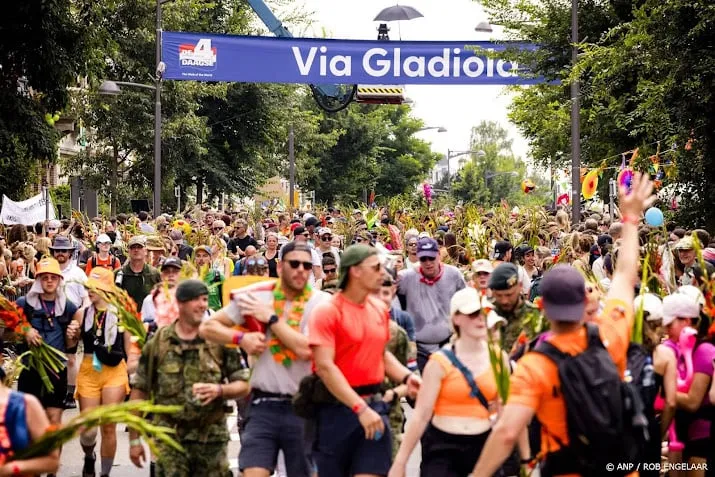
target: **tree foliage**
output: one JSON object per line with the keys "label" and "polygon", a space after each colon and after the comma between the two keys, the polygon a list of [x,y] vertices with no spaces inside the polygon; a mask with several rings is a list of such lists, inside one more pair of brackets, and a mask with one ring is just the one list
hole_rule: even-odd
{"label": "tree foliage", "polygon": [[45,119],[46,114],[53,115],[64,108],[67,100],[67,87],[72,85],[84,67],[83,60],[87,52],[86,31],[82,28],[81,17],[74,9],[72,0],[59,0],[48,2],[37,0],[4,3],[0,27],[2,38],[0,42],[0,192],[15,198],[25,195],[27,185],[35,178],[39,161],[46,163],[54,161],[60,135]]}
{"label": "tree foliage", "polygon": [[518,95],[511,108],[510,117],[530,143],[533,159],[542,166],[564,167],[570,160],[570,100],[568,86],[573,77],[581,82],[581,159],[585,165],[620,165],[620,153],[638,147],[643,162],[637,166],[645,170],[649,164],[648,157],[658,151],[675,150],[662,156],[661,163],[673,162],[678,174],[665,180],[679,183],[683,194],[680,214],[685,223],[715,226],[715,211],[705,205],[715,191],[715,168],[713,163],[714,107],[712,88],[715,72],[714,26],[715,5],[711,2],[695,2],[684,0],[616,0],[608,2],[585,0],[579,1],[579,18],[582,55],[575,70],[570,65],[570,0],[526,0],[514,3],[507,0],[484,0],[483,2],[494,22],[504,24],[514,37],[539,44],[541,48],[532,52],[510,52],[511,57],[530,67],[533,73],[558,82],[544,83],[530,88],[518,88]]}
{"label": "tree foliage", "polygon": [[471,150],[480,152],[470,156],[451,184],[451,193],[456,199],[466,203],[475,203],[481,205],[492,205],[505,201],[511,204],[536,203],[545,203],[549,193],[549,186],[533,178],[537,183],[537,190],[527,197],[520,188],[521,181],[527,178],[527,166],[512,150],[512,141],[508,135],[508,131],[495,121],[483,121],[472,128]]}

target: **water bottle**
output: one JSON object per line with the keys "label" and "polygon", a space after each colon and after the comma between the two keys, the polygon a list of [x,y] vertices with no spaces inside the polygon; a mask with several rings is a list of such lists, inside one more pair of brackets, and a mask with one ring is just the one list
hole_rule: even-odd
{"label": "water bottle", "polygon": [[120,269],[117,273],[115,280],[115,282],[116,286],[121,287],[123,282],[123,271]]}
{"label": "water bottle", "polygon": [[632,376],[630,370],[631,369],[626,369],[624,375],[624,382],[628,383],[632,382]]}
{"label": "water bottle", "polygon": [[652,362],[652,358],[648,357],[645,364],[643,369],[642,384],[643,387],[649,387],[655,385],[654,372],[654,368]]}

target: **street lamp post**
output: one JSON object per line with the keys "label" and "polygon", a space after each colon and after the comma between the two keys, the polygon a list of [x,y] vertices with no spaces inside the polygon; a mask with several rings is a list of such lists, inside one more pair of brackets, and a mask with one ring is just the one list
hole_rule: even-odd
{"label": "street lamp post", "polygon": [[487,154],[482,150],[455,151],[448,150],[447,159],[447,174],[449,178],[451,171],[451,159],[464,155],[475,154],[479,157],[483,157]]}
{"label": "street lamp post", "polygon": [[[572,172],[571,176],[572,184],[571,198],[572,206],[572,223],[577,224],[581,221],[580,206],[580,170],[581,166],[580,153],[580,84],[578,79],[574,79],[571,84],[571,150]],[[578,8],[578,0],[572,0],[571,22],[572,46],[572,64],[574,68],[578,61],[578,44],[579,39]]]}
{"label": "street lamp post", "polygon": [[444,127],[442,126],[432,126],[430,127],[424,127],[417,130],[416,132],[420,132],[428,130],[432,130],[436,129],[438,133],[441,133],[449,131]]}
{"label": "street lamp post", "polygon": [[485,178],[487,181],[496,176],[503,175],[517,176],[519,174],[515,171],[505,171],[501,172],[488,172],[485,174]]}
{"label": "street lamp post", "polygon": [[161,55],[162,13],[161,5],[174,0],[157,0],[156,11],[156,67],[154,79],[154,85],[150,85],[130,82],[112,81],[108,80],[103,81],[99,89],[99,94],[113,95],[117,95],[121,93],[121,86],[127,86],[153,90],[155,95],[154,120],[154,180],[153,203],[153,214],[156,219],[161,213],[161,182],[162,178],[161,169],[161,137],[162,127],[161,116],[162,112],[161,97],[161,86],[162,78],[166,65],[162,62]]}

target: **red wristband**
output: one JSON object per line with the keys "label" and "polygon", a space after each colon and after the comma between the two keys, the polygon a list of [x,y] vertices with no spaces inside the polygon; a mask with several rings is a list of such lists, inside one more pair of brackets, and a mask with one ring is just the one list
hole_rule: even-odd
{"label": "red wristband", "polygon": [[352,412],[357,415],[361,414],[367,406],[366,402],[361,400],[352,407]]}
{"label": "red wristband", "polygon": [[12,467],[12,475],[16,476],[20,476],[21,475],[21,471],[19,466],[17,465],[19,464],[13,464]]}
{"label": "red wristband", "polygon": [[233,336],[232,340],[233,344],[237,346],[240,345],[241,342],[244,336],[244,333],[240,331],[237,331]]}
{"label": "red wristband", "polygon": [[629,215],[625,215],[621,217],[621,222],[624,223],[630,223],[637,226],[640,222],[640,219],[634,216]]}

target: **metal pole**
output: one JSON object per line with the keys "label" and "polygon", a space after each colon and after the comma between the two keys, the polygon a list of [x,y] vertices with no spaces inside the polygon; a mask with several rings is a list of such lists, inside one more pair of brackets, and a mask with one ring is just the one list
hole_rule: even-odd
{"label": "metal pole", "polygon": [[448,149],[447,160],[447,177],[449,178],[451,173],[450,170],[451,152],[452,151]]}
{"label": "metal pole", "polygon": [[617,193],[616,180],[611,178],[609,181],[609,213],[611,221],[615,222],[615,207],[614,200]]}
{"label": "metal pole", "polygon": [[[581,166],[580,151],[580,84],[578,80],[574,80],[571,85],[571,143],[572,177],[572,223],[577,224],[581,221],[580,200],[580,170]],[[577,44],[579,40],[578,23],[578,0],[572,0],[571,24],[572,36],[572,63],[574,68],[578,61],[578,48]]]}
{"label": "metal pole", "polygon": [[49,191],[48,187],[44,186],[43,187],[43,194],[45,202],[45,218],[44,231],[45,237],[47,236],[47,232],[49,219]]}
{"label": "metal pole", "polygon": [[154,205],[153,209],[155,218],[161,214],[161,134],[162,130],[161,117],[161,74],[159,70],[159,66],[161,61],[161,45],[162,17],[161,0],[157,0],[156,25],[156,60],[155,95],[154,156],[154,197],[153,201]]}
{"label": "metal pole", "polygon": [[289,130],[289,141],[288,145],[289,151],[289,203],[292,210],[295,206],[294,194],[295,186],[295,165],[294,142],[294,129],[292,123]]}

